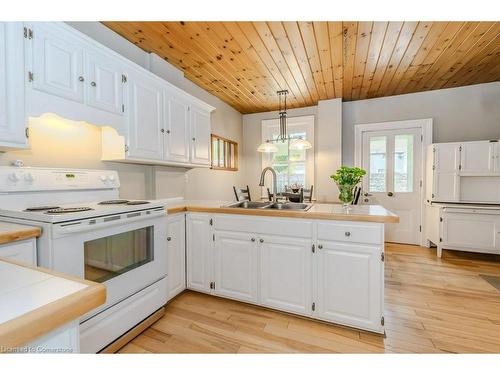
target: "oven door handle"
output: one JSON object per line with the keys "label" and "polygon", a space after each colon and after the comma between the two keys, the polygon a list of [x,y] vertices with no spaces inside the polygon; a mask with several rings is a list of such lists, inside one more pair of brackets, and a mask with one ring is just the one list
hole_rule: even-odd
{"label": "oven door handle", "polygon": [[[54,229],[53,234],[56,236],[102,229],[131,223],[159,217],[163,216],[166,217],[166,213],[163,209],[161,210],[153,211],[148,214],[142,211],[140,215],[130,217],[126,217],[135,214],[133,213],[127,213],[109,216],[109,221],[105,221],[106,218],[103,218],[103,221],[92,224],[91,223],[93,219],[87,219],[78,223],[72,224],[61,224]],[[111,219],[115,217],[119,217],[116,219]],[[85,226],[84,222],[88,223]]]}

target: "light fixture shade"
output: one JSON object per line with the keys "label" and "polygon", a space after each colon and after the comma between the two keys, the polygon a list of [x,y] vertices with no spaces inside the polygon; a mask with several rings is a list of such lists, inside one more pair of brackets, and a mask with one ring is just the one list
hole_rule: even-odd
{"label": "light fixture shade", "polygon": [[258,153],[259,152],[268,153],[278,152],[278,147],[274,144],[268,141],[263,143],[257,148]]}
{"label": "light fixture shade", "polygon": [[312,148],[312,144],[308,141],[301,138],[297,139],[294,139],[290,144],[290,149],[295,150],[304,150]]}

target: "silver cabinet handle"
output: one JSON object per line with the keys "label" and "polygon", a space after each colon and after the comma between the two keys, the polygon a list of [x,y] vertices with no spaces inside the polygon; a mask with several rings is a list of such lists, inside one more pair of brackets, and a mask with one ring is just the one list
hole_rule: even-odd
{"label": "silver cabinet handle", "polygon": [[264,242],[264,239],[260,239],[259,242],[262,243]]}
{"label": "silver cabinet handle", "polygon": [[166,133],[169,134],[170,134],[170,130],[166,130]]}
{"label": "silver cabinet handle", "polygon": [[350,237],[351,236],[351,232],[347,231],[346,230],[345,235],[346,237]]}
{"label": "silver cabinet handle", "polygon": [[318,247],[318,249],[321,249],[319,250],[323,249],[323,245],[319,244]]}
{"label": "silver cabinet handle", "polygon": [[196,141],[196,138],[194,137],[193,136],[192,141]]}
{"label": "silver cabinet handle", "polygon": [[91,82],[91,86],[96,87],[96,82],[92,81],[94,82]]}
{"label": "silver cabinet handle", "polygon": [[84,82],[84,77],[83,76],[79,76],[79,78],[78,78],[80,82]]}
{"label": "silver cabinet handle", "polygon": [[164,133],[165,131],[165,129],[161,129],[161,132]]}
{"label": "silver cabinet handle", "polygon": [[255,238],[251,238],[251,242],[255,242],[257,240]]}
{"label": "silver cabinet handle", "polygon": [[167,237],[167,241],[171,241],[172,238],[169,236]]}

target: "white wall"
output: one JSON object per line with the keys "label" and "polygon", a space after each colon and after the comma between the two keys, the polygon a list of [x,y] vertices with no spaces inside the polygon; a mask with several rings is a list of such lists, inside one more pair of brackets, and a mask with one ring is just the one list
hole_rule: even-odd
{"label": "white wall", "polygon": [[[232,185],[240,185],[242,172],[214,171],[204,168],[188,169],[104,162],[100,161],[101,150],[100,131],[97,127],[66,121],[53,121],[53,119],[41,119],[30,125],[31,150],[8,152],[0,155],[0,165],[6,165],[16,159],[24,159],[25,165],[34,166],[81,168],[112,169],[119,170],[122,197],[144,199],[184,196],[189,199],[233,199]],[[242,137],[242,115],[228,105],[185,78],[182,72],[159,57],[150,55],[98,22],[67,22],[71,26],[127,58],[169,81],[175,85],[215,107],[211,120],[213,132],[217,134],[236,141],[241,145]]]}
{"label": "white wall", "polygon": [[[318,201],[337,201],[338,192],[335,185],[329,177],[341,164],[341,131],[342,107],[340,99],[319,101],[318,106],[315,106],[287,110],[288,117],[315,115],[315,160],[316,164],[314,185],[316,191],[315,195]],[[243,146],[245,179],[242,183],[250,185],[252,198],[261,196],[261,190],[258,185],[260,177],[262,161],[261,154],[255,151],[262,141],[262,129],[261,124],[262,120],[278,118],[278,111],[271,111],[252,114],[243,115]]]}
{"label": "white wall", "polygon": [[476,140],[500,139],[500,82],[491,83],[402,95],[380,98],[347,102],[343,102],[342,119],[342,158],[344,164],[351,166],[354,162],[354,125],[357,124],[425,118],[433,118],[433,142],[471,141]]}

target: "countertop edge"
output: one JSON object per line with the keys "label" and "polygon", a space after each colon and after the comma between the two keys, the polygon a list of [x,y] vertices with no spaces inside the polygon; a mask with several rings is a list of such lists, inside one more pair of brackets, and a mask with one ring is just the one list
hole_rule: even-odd
{"label": "countertop edge", "polygon": [[218,207],[207,207],[191,205],[167,208],[167,214],[174,214],[184,212],[198,212],[219,213],[257,216],[294,218],[327,220],[350,221],[372,222],[381,223],[399,223],[399,217],[395,215],[390,216],[386,215],[354,214],[342,214],[338,213],[299,211],[281,211],[250,209],[245,209]]}
{"label": "countertop edge", "polygon": [[5,244],[24,240],[41,236],[41,228],[37,227],[33,227],[31,228],[21,229],[8,232],[0,233],[0,244]]}
{"label": "countertop edge", "polygon": [[0,260],[38,271],[48,273],[52,275],[72,281],[88,285],[85,288],[69,295],[35,309],[16,318],[0,324],[0,345],[7,348],[18,347],[26,344],[76,319],[95,308],[105,303],[106,297],[106,289],[104,285],[81,279],[45,269],[27,265],[8,259],[0,258]]}

